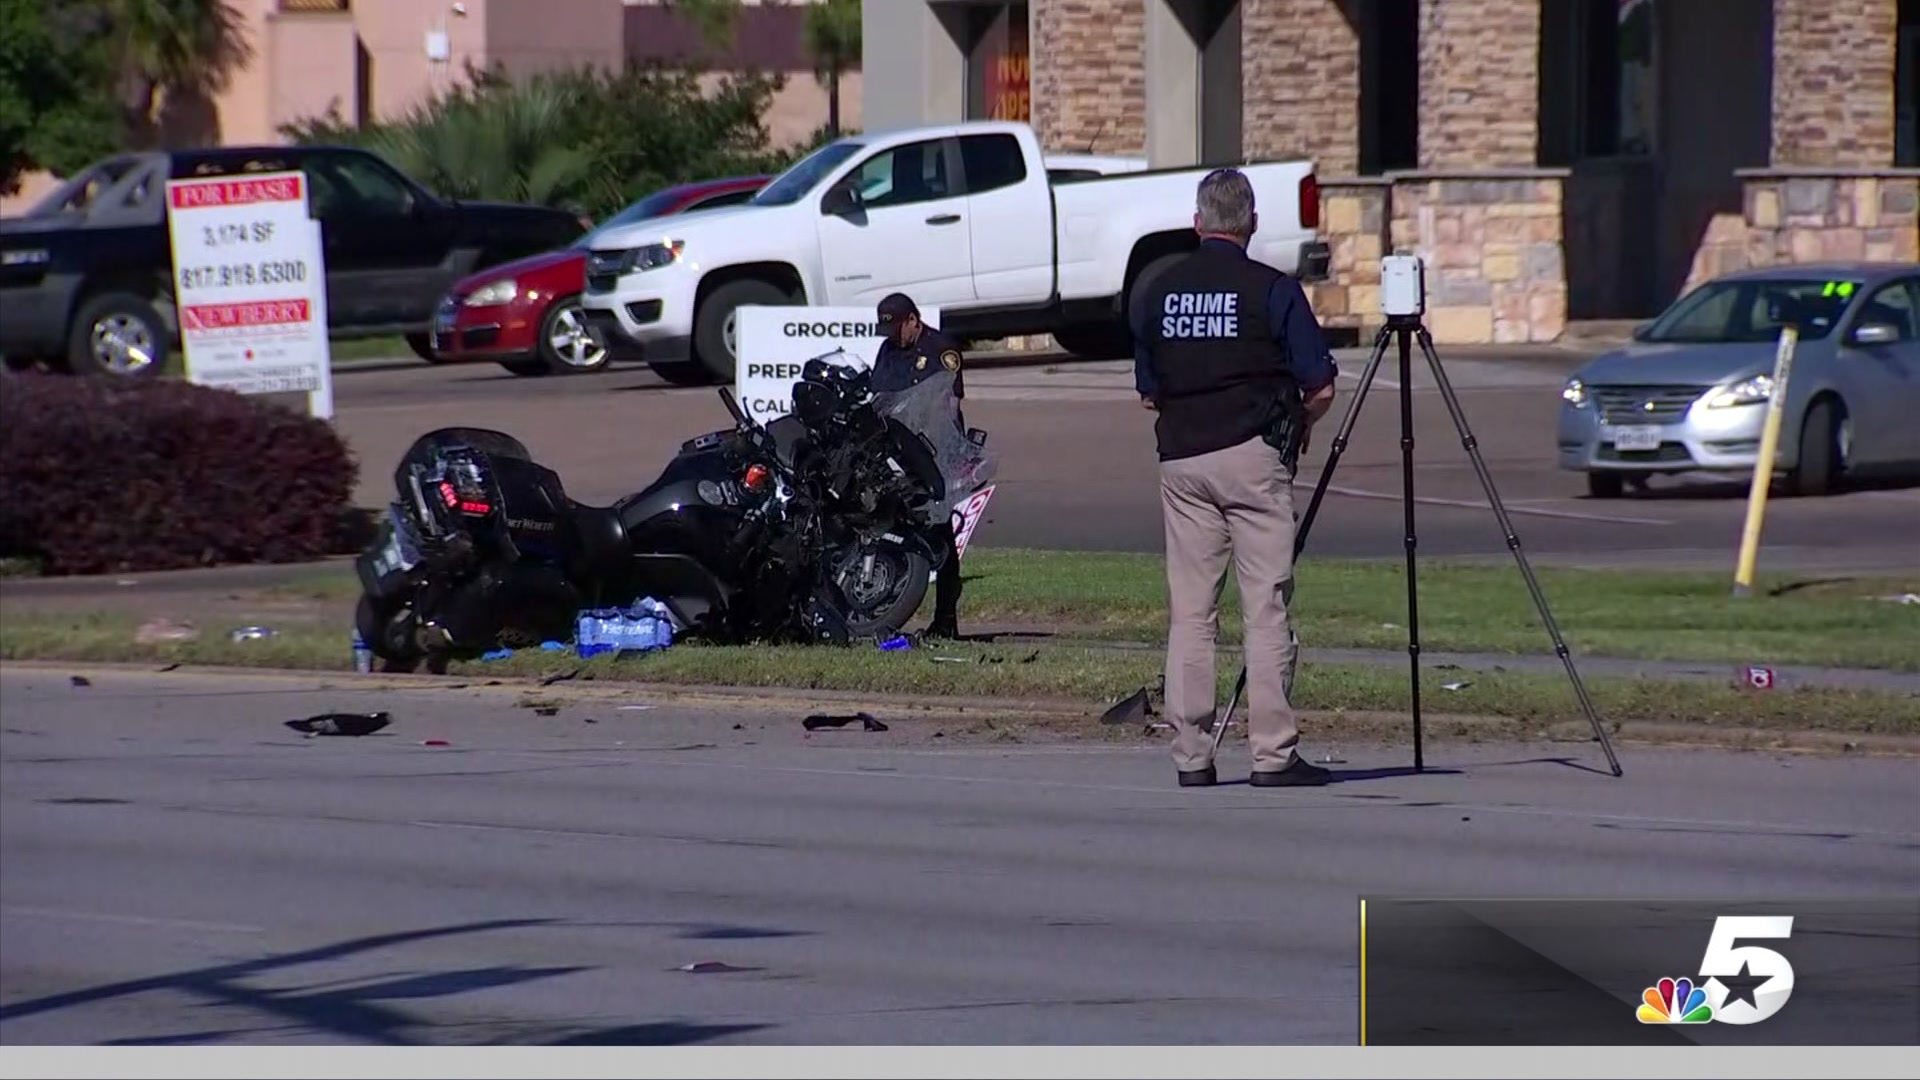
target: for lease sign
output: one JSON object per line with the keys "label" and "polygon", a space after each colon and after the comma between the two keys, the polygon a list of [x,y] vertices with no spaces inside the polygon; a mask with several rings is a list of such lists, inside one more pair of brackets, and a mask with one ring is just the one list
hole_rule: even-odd
{"label": "for lease sign", "polygon": [[188,375],[193,382],[251,394],[299,392],[308,394],[314,415],[332,416],[332,392],[321,225],[309,216],[306,176],[293,172],[171,181],[168,186],[168,218],[175,277],[174,288]]}
{"label": "for lease sign", "polygon": [[[736,310],[736,395],[749,416],[762,425],[792,410],[792,389],[800,380],[804,365],[811,359],[826,357],[829,361],[863,369],[870,368],[884,339],[872,307],[748,306]],[[923,307],[921,317],[927,324],[939,326],[939,308]]]}

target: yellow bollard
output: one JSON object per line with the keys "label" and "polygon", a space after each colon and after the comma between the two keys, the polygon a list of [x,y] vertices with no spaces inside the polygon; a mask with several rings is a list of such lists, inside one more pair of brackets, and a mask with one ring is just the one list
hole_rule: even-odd
{"label": "yellow bollard", "polygon": [[1797,338],[1797,329],[1790,325],[1783,328],[1780,334],[1769,402],[1750,491],[1742,541],[1738,558],[1734,595],[1743,598],[1751,594],[1765,507],[1769,492],[1783,419],[1787,385]]}

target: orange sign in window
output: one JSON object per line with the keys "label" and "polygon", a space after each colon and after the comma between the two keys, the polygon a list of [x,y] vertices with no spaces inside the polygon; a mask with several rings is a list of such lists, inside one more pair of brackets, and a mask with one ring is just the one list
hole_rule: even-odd
{"label": "orange sign in window", "polygon": [[987,116],[995,120],[1027,122],[1031,119],[1028,39],[1024,5],[1018,5],[996,26],[989,46],[986,94]]}

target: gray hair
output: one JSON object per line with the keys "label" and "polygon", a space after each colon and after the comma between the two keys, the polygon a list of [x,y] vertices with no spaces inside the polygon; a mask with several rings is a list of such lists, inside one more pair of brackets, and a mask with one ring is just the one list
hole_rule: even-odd
{"label": "gray hair", "polygon": [[1198,229],[1203,232],[1246,238],[1252,235],[1255,201],[1252,186],[1244,174],[1234,168],[1220,168],[1209,173],[1198,185],[1196,203]]}

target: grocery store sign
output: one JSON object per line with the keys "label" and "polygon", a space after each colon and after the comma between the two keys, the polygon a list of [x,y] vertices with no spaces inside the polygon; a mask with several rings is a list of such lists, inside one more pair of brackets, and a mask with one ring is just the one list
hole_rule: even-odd
{"label": "grocery store sign", "polygon": [[306,176],[295,171],[170,181],[168,185],[168,224],[173,258],[175,298],[188,377],[192,382],[248,394],[306,393],[312,415],[331,418],[333,409],[322,226],[310,216]]}
{"label": "grocery store sign", "polygon": [[[874,307],[778,306],[743,306],[736,311],[736,394],[743,409],[761,425],[791,412],[793,389],[800,382],[805,363],[816,358],[864,370],[871,368],[884,338]],[[923,307],[920,317],[927,325],[939,326],[939,308]]]}

